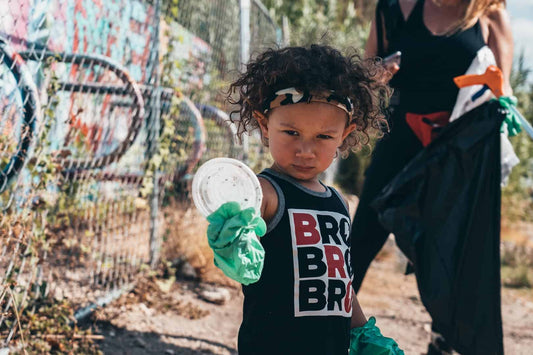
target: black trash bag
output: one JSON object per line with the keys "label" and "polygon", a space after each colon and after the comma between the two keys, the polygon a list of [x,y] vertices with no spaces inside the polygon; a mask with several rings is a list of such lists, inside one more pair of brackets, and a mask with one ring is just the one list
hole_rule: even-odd
{"label": "black trash bag", "polygon": [[500,127],[504,116],[498,102],[493,101],[484,104],[448,125],[436,139],[416,156],[381,192],[371,205],[378,211],[380,220],[384,227],[394,234],[399,247],[412,263],[422,301],[432,318],[434,330],[442,334],[448,343],[461,354],[503,354],[503,343],[500,294],[500,175]]}

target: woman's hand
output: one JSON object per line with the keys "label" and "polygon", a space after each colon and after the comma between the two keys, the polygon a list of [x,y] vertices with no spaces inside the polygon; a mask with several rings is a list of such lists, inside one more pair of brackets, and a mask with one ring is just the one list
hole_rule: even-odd
{"label": "woman's hand", "polygon": [[[371,58],[376,58],[377,54],[377,43],[376,22],[374,18],[371,25],[371,29],[367,41],[365,51],[365,57],[370,59]],[[383,61],[383,65],[386,70],[385,75],[382,76],[377,80],[383,83],[388,83],[394,75],[399,69],[399,65],[396,61],[392,61],[388,62]],[[387,45],[386,38],[384,38],[385,46]]]}
{"label": "woman's hand", "polygon": [[399,71],[400,67],[396,62],[384,62],[384,66],[391,75],[388,79],[387,81],[389,80]]}
{"label": "woman's hand", "polygon": [[396,63],[391,63],[393,62],[387,63],[384,62],[382,63],[384,70],[380,70],[377,74],[377,76],[376,81],[380,82],[386,85],[399,70],[399,65]]}

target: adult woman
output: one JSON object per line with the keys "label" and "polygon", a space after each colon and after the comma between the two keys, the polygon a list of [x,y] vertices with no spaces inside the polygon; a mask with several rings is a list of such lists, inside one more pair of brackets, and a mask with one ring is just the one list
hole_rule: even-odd
{"label": "adult woman", "polygon": [[386,241],[388,233],[379,223],[376,213],[369,205],[379,192],[423,147],[422,140],[424,131],[430,130],[430,135],[436,134],[435,126],[442,125],[453,109],[458,91],[452,79],[465,73],[479,50],[485,46],[489,47],[503,73],[505,82],[504,94],[511,95],[509,80],[512,63],[512,37],[504,0],[379,0],[376,14],[366,47],[366,56],[371,57],[377,55],[383,57],[396,51],[402,51],[401,65],[390,64],[390,70],[394,75],[389,84],[395,89],[394,107],[390,119],[390,132],[377,145],[370,165],[366,172],[365,182],[352,228],[352,262],[354,270],[353,288],[358,291],[370,263]]}

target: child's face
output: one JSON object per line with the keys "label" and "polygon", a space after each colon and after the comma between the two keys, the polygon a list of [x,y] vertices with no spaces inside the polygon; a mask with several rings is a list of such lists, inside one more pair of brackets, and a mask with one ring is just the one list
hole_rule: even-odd
{"label": "child's face", "polygon": [[281,106],[272,110],[269,118],[258,118],[263,137],[268,138],[270,151],[274,161],[273,168],[298,180],[305,181],[316,181],[318,175],[327,169],[335,157],[337,148],[342,144],[347,135],[355,129],[355,124],[347,125],[347,114],[335,106],[323,103],[311,102]]}

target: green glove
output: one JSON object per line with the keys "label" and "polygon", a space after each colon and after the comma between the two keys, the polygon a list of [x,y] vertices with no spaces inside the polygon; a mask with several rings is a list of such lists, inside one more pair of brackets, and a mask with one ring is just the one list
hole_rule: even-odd
{"label": "green glove", "polygon": [[225,275],[245,285],[253,283],[259,280],[263,268],[265,252],[257,237],[263,236],[266,232],[266,225],[264,221],[252,207],[242,210],[237,202],[228,202],[220,206],[217,210],[207,217],[209,224],[207,231],[208,242],[214,253],[214,259],[215,265],[221,269]]}
{"label": "green glove", "polygon": [[404,355],[404,353],[393,339],[385,337],[381,334],[379,328],[375,325],[376,321],[375,317],[371,317],[364,326],[352,329],[350,333],[350,355]]}
{"label": "green glove", "polygon": [[498,100],[501,106],[507,110],[507,113],[500,130],[501,134],[505,132],[504,125],[508,126],[507,127],[508,136],[512,137],[516,135],[521,132],[521,124],[519,119],[511,108],[513,106],[515,107],[517,104],[517,98],[514,96],[502,96],[498,98]]}

